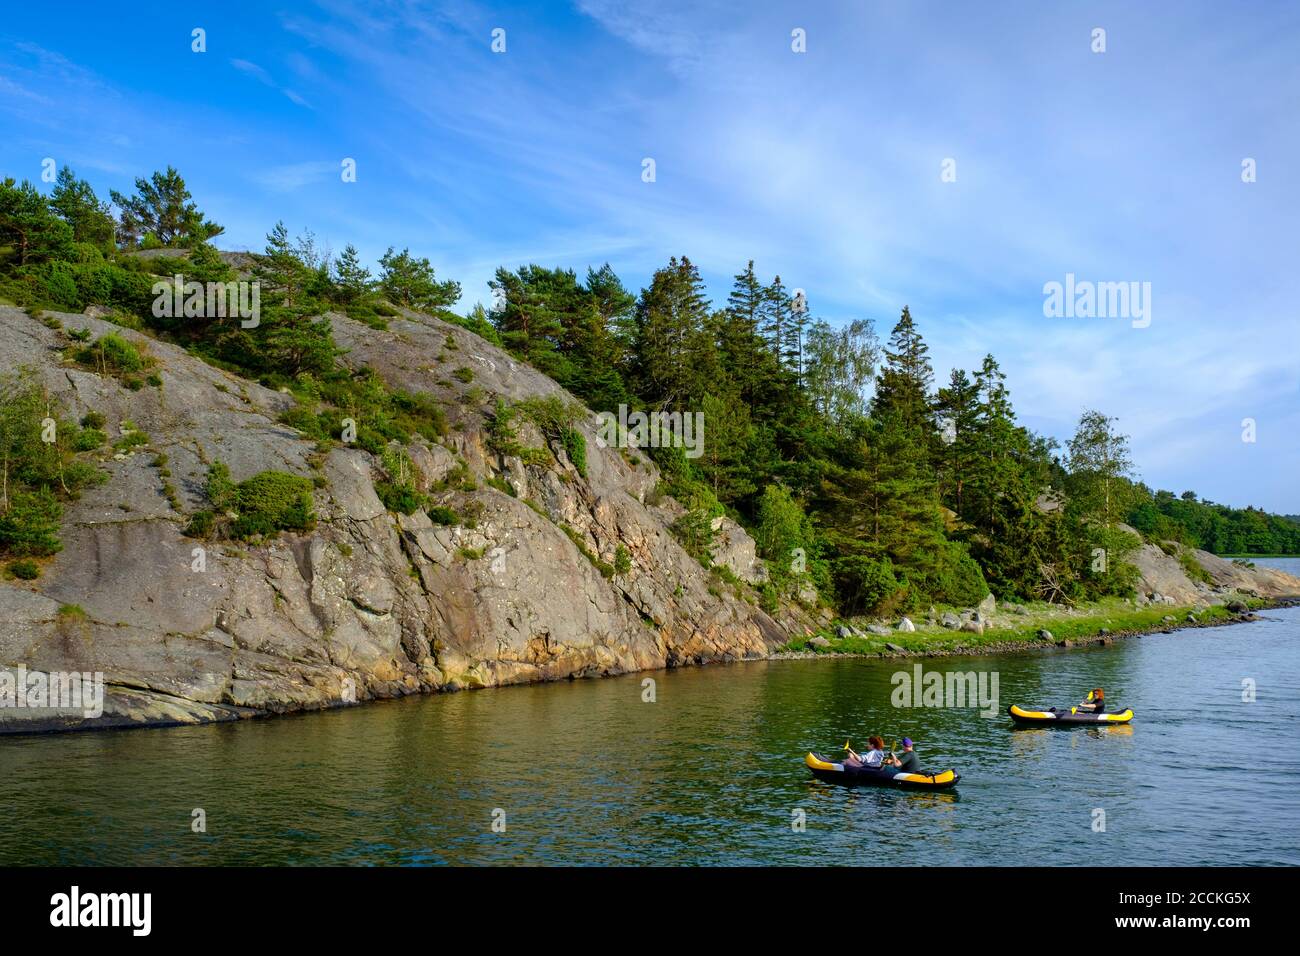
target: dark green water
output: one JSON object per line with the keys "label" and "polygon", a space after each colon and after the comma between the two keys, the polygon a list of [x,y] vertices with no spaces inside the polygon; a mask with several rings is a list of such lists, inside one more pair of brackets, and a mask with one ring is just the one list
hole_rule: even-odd
{"label": "dark green water", "polygon": [[[1003,864],[1299,864],[1300,856],[1300,610],[1293,607],[1254,624],[1152,636],[1101,648],[924,662],[929,669],[998,671],[1001,714],[986,720],[970,709],[894,709],[889,699],[898,662],[856,660],[767,662],[656,673],[657,702],[642,703],[642,676],[409,699],[334,712],[216,727],[0,739],[0,863],[125,864]],[[828,750],[871,733],[916,737],[926,767],[955,767],[964,775],[957,795],[843,789],[811,780],[800,759],[808,748]],[[1131,728],[1014,731],[1004,713],[1008,703],[1070,704],[1095,683],[1139,714]],[[206,810],[207,834],[190,832],[192,809]],[[1257,681],[1258,700],[1241,702],[1243,677]],[[491,831],[493,808],[505,810],[506,832]],[[1094,808],[1106,810],[1106,832],[1093,832]],[[806,812],[806,831],[791,829],[795,810]]]}

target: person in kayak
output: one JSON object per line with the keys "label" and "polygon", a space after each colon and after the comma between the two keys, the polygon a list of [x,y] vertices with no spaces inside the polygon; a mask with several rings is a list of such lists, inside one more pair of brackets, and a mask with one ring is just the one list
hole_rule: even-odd
{"label": "person in kayak", "polygon": [[1105,711],[1104,690],[1101,688],[1096,688],[1091,691],[1085,699],[1079,706],[1079,710],[1101,714]]}
{"label": "person in kayak", "polygon": [[848,765],[879,769],[885,761],[884,746],[884,740],[876,735],[868,738],[869,750],[865,755],[860,755],[850,748],[846,748],[851,756],[844,762]]}
{"label": "person in kayak", "polygon": [[921,771],[919,759],[914,751],[914,743],[910,738],[904,737],[902,741],[903,751],[900,755],[890,755],[885,762],[904,773],[920,773]]}

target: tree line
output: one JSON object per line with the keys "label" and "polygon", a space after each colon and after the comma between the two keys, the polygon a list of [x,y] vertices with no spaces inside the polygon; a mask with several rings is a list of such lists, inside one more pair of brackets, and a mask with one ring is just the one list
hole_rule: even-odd
{"label": "tree line", "polygon": [[[737,273],[724,303],[711,302],[696,265],[685,256],[671,258],[638,293],[628,289],[608,264],[579,273],[531,264],[494,273],[491,304],[456,313],[460,285],[438,278],[429,260],[389,248],[372,274],[351,244],[335,256],[307,233],[294,240],[279,222],[247,267],[262,282],[263,321],[253,330],[225,320],[153,317],[149,309],[151,276],[175,269],[199,281],[230,281],[236,273],[210,243],[223,229],[202,214],[174,168],[137,180],[134,195],[113,194],[111,206],[65,166],[48,198],[27,183],[0,182],[0,294],[21,302],[75,310],[93,303],[114,306],[120,321],[177,340],[215,362],[268,383],[294,386],[338,375],[337,351],[322,313],[334,309],[381,328],[400,306],[426,312],[469,328],[550,376],[597,411],[705,412],[705,454],[689,460],[678,447],[646,449],[660,467],[665,488],[687,507],[674,530],[705,564],[711,560],[713,518],[728,513],[751,530],[772,573],[767,599],[815,590],[846,613],[887,614],[933,603],[974,604],[991,590],[1003,598],[1072,602],[1131,592],[1136,572],[1124,559],[1141,541],[1120,526],[1215,550],[1300,553],[1293,523],[1249,509],[1243,512],[1151,491],[1136,481],[1126,438],[1112,417],[1086,409],[1065,447],[1020,425],[1001,368],[993,355],[937,383],[922,332],[906,306],[883,344],[869,319],[836,326],[815,317],[806,295],[776,276],[762,278],[751,260]],[[150,248],[177,250],[177,261],[149,262],[131,253]]]}

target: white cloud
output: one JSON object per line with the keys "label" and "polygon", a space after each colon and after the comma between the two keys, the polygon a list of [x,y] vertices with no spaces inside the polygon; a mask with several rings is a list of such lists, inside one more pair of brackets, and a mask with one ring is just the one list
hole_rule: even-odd
{"label": "white cloud", "polygon": [[233,58],[229,61],[237,70],[255,79],[262,84],[279,92],[291,101],[297,105],[310,108],[310,104],[300,95],[293,90],[282,86],[260,65],[244,59]]}

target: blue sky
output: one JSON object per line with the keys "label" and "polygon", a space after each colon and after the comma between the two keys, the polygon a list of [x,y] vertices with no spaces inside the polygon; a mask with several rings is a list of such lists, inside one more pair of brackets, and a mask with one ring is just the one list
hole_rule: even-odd
{"label": "blue sky", "polygon": [[[258,249],[277,218],[338,250],[351,241],[372,261],[390,244],[429,256],[441,277],[462,281],[465,305],[488,298],[487,280],[497,265],[612,265],[634,290],[674,253],[698,263],[718,303],[746,260],[806,291],[814,314],[834,322],[871,317],[883,339],[906,302],[929,340],[939,378],[992,352],[1002,364],[1023,422],[1064,440],[1084,406],[1118,416],[1148,483],[1229,503],[1300,513],[1300,275],[1296,223],[1300,202],[1300,7],[1272,0],[1231,8],[1218,2],[945,2],[845,0],[815,4],[585,1],[532,3],[328,3],[251,3],[10,6],[0,27],[0,174],[37,179],[45,156],[84,175],[104,194],[170,162],[182,171],[204,210],[228,229],[219,246]],[[1151,282],[1151,325],[1138,329],[1126,318],[1045,318],[1042,286],[1069,273],[1088,281]],[[357,160],[357,183],[340,181],[343,158]],[[792,29],[806,30],[807,53],[791,52]],[[191,52],[193,28],[206,30],[207,53]],[[642,158],[655,158],[657,181],[642,182]],[[1241,182],[1244,158],[1257,161],[1257,182]],[[491,52],[493,29],[506,30],[506,53]],[[1106,52],[1093,53],[1092,30],[1106,29]],[[941,182],[943,160],[956,160],[956,182]],[[1257,441],[1242,442],[1244,418],[1256,420]]]}

